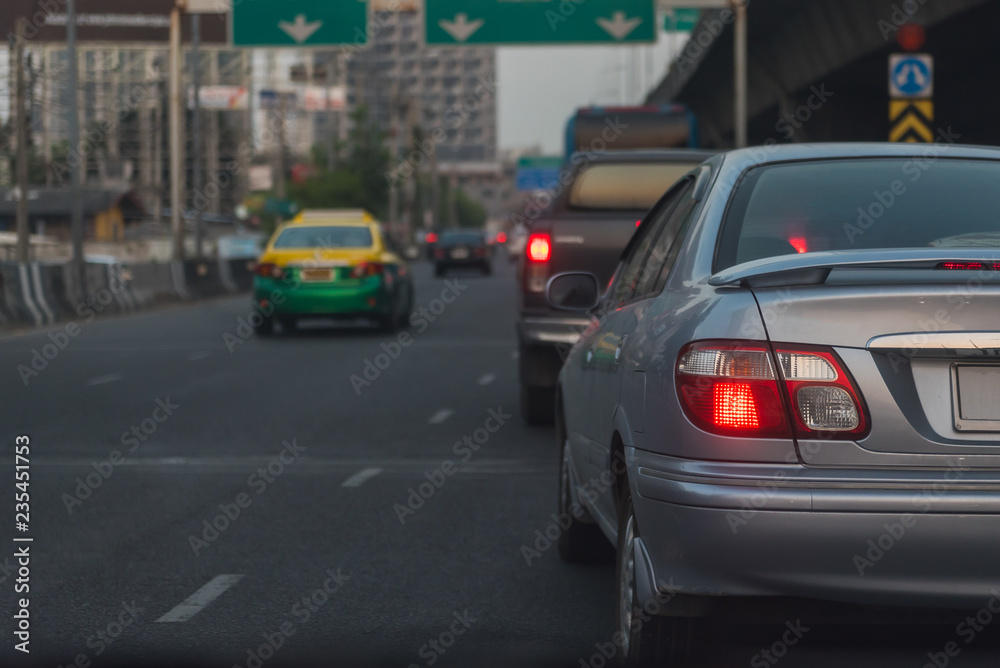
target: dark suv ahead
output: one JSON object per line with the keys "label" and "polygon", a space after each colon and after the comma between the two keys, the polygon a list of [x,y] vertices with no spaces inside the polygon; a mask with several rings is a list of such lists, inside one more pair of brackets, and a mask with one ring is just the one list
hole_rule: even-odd
{"label": "dark suv ahead", "polygon": [[458,267],[468,267],[477,268],[487,275],[491,274],[492,268],[492,250],[483,231],[476,229],[451,229],[441,233],[433,250],[433,259],[435,266],[435,275],[439,277],[444,275],[448,269]]}
{"label": "dark suv ahead", "polygon": [[544,213],[531,223],[528,241],[519,266],[519,316],[517,324],[519,343],[520,400],[523,417],[530,424],[550,424],[554,415],[554,388],[564,358],[583,330],[590,326],[591,318],[553,309],[546,301],[545,290],[549,278],[561,272],[581,271],[594,273],[603,286],[609,282],[621,255],[644,215],[676,181],[716,153],[708,151],[678,149],[609,152],[601,154],[575,154],[566,167],[568,184]]}

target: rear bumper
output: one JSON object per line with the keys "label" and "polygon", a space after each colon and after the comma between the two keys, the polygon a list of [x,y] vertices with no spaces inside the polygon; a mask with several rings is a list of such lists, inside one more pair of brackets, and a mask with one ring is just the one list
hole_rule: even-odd
{"label": "rear bumper", "polygon": [[524,316],[517,323],[518,332],[520,341],[527,345],[548,345],[553,346],[559,344],[574,345],[582,333],[592,323],[589,318],[570,317]]}
{"label": "rear bumper", "polygon": [[633,450],[628,453],[635,512],[646,553],[649,582],[670,582],[682,593],[716,596],[788,596],[862,604],[976,608],[986,605],[1000,585],[995,556],[1000,548],[1000,495],[979,485],[946,481],[942,472],[926,473],[923,486],[910,481],[850,483],[776,476],[777,471],[808,470],[795,467],[767,466],[717,463],[697,463]]}
{"label": "rear bumper", "polygon": [[255,281],[254,299],[257,304],[266,299],[277,316],[318,316],[379,315],[388,313],[391,308],[391,297],[381,277],[373,277],[340,285],[332,284],[320,284],[312,285],[305,283],[287,287],[279,281],[258,278]]}

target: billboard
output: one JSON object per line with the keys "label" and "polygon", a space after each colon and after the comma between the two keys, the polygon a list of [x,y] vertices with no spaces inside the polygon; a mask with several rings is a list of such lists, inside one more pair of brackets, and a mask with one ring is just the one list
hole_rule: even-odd
{"label": "billboard", "polygon": [[[83,42],[126,42],[130,43],[151,42],[167,43],[169,38],[170,14],[175,0],[78,0],[76,4],[77,40]],[[17,30],[30,42],[65,42],[68,19],[65,0],[0,0],[0,32],[11,36]],[[202,41],[209,44],[228,44],[228,14],[204,14],[199,17]],[[186,14],[182,19],[182,41],[190,41],[191,18]],[[27,20],[19,25],[17,20],[22,17]]]}
{"label": "billboard", "polygon": [[[217,86],[199,86],[199,97],[200,107],[204,110],[248,110],[249,96],[248,87],[219,85]],[[194,109],[194,89],[190,86],[188,94],[188,109]]]}

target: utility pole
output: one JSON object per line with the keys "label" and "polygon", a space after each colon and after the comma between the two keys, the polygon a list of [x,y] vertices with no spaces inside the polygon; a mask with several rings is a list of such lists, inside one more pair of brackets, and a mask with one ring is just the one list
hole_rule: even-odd
{"label": "utility pole", "polygon": [[195,233],[195,255],[200,259],[203,255],[203,246],[204,234],[202,212],[199,203],[204,202],[205,198],[201,196],[203,184],[201,157],[201,145],[202,139],[201,130],[200,83],[200,43],[201,39],[200,30],[201,14],[190,14],[191,22],[192,53],[193,67],[192,71],[194,102],[192,122],[193,188],[196,195],[193,205]]}
{"label": "utility pole", "polygon": [[339,69],[339,52],[332,51],[327,64],[326,77],[328,102],[327,119],[327,170],[333,172],[336,168],[336,155],[339,125],[337,121],[339,111],[332,108],[331,89],[336,83],[335,69]]}
{"label": "utility pole", "polygon": [[183,202],[183,178],[182,109],[180,53],[181,29],[181,9],[176,5],[171,10],[170,26],[169,71],[169,121],[171,216],[171,227],[173,235],[173,260],[182,260],[184,256],[184,224],[182,212]]}
{"label": "utility pole", "polygon": [[746,148],[748,141],[747,68],[747,0],[733,0],[735,13],[734,44],[735,117],[734,122],[735,148]]}
{"label": "utility pole", "polygon": [[[76,41],[76,21],[75,0],[66,0],[67,22],[68,79],[69,99],[69,147],[68,156],[71,164],[74,155],[83,160],[80,149],[77,46]],[[86,292],[83,247],[84,236],[80,170],[70,165],[71,179],[71,221],[73,274],[76,280],[77,298],[82,299]]]}
{"label": "utility pole", "polygon": [[[287,111],[287,105],[285,91],[278,90],[278,94],[279,104],[278,108],[279,118],[279,122],[277,156],[277,174],[275,174],[275,191],[276,197],[280,202],[279,206],[283,206],[286,197],[285,170],[286,123]],[[277,214],[277,221],[279,225],[284,222],[284,216]]]}
{"label": "utility pole", "polygon": [[17,246],[17,263],[26,264],[30,261],[29,252],[28,185],[28,141],[26,101],[26,85],[24,67],[25,44],[24,35],[24,18],[19,18],[17,22],[15,53],[12,65],[16,68],[16,99],[17,149],[16,153],[18,196],[16,212]]}

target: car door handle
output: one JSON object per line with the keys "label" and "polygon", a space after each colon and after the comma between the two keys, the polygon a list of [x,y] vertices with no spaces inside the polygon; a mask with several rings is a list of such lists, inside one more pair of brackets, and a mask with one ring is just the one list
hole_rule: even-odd
{"label": "car door handle", "polygon": [[616,349],[614,359],[616,366],[620,361],[625,343],[629,335],[623,335],[619,340]]}

